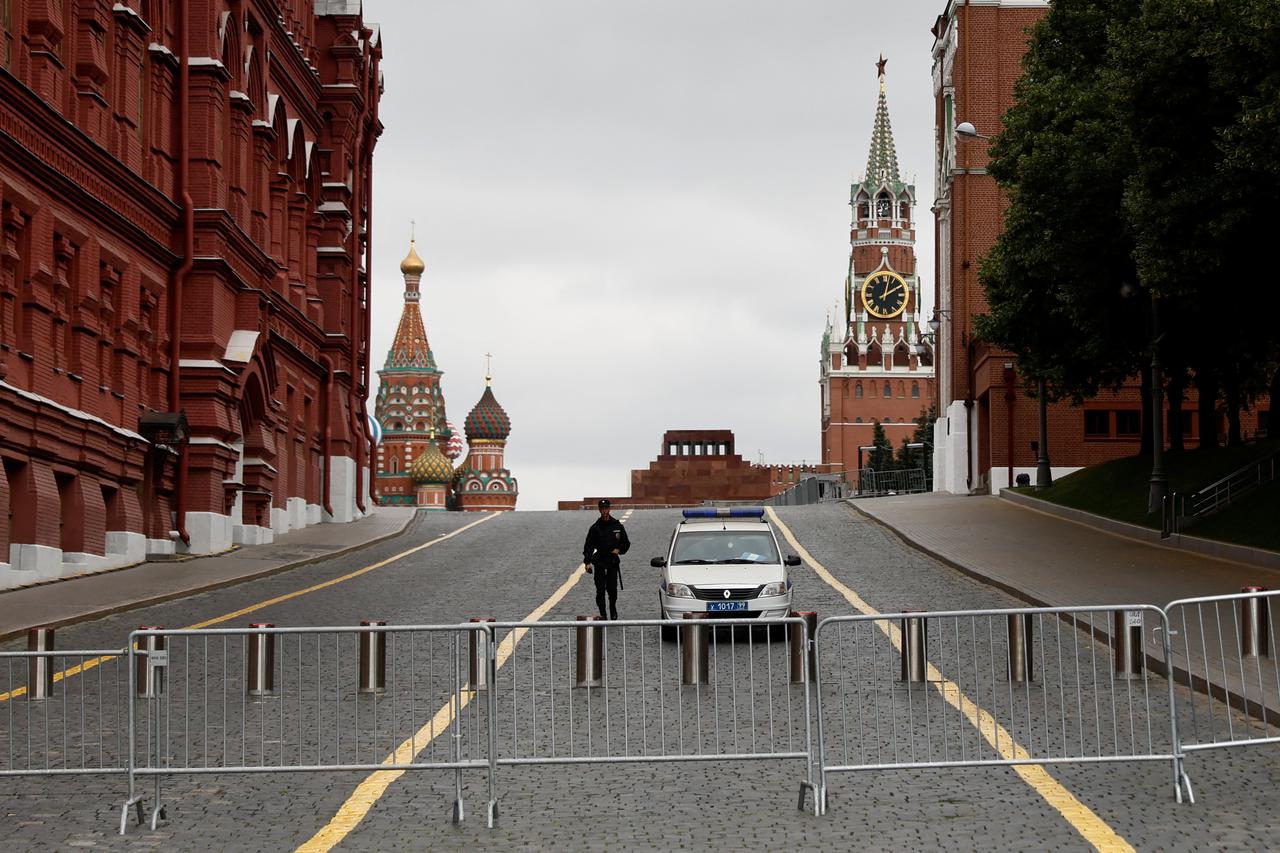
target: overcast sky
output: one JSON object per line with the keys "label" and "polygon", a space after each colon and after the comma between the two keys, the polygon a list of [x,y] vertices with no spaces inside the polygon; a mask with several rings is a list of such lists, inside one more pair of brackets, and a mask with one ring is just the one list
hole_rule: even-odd
{"label": "overcast sky", "polygon": [[945,0],[899,0],[891,4],[845,0],[364,0],[365,18],[382,26],[386,91],[380,106],[385,129],[375,152],[373,367],[381,368],[401,311],[403,283],[398,270],[415,219],[418,249],[427,264],[421,305],[451,420],[458,428],[484,389],[485,352],[493,352],[493,391],[513,421],[505,459],[520,485],[519,509],[552,509],[559,499],[629,494],[631,470],[649,465],[667,429],[725,428],[735,432],[738,452],[751,461],[814,462],[819,452],[818,348],[826,319],[842,292],[849,251],[849,183],[865,171],[877,94],[875,59],[887,56],[887,94],[902,176],[918,186],[918,265],[927,299],[933,290],[933,111],[929,31]]}

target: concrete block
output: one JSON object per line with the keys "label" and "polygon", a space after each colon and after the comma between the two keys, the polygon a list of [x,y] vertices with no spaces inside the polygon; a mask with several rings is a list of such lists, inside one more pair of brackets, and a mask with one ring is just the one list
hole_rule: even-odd
{"label": "concrete block", "polygon": [[305,499],[300,497],[289,497],[286,502],[286,511],[288,515],[288,522],[291,530],[298,530],[304,528],[307,524],[307,505]]}
{"label": "concrete block", "polygon": [[290,521],[288,512],[284,509],[272,507],[270,511],[271,523],[271,529],[274,535],[280,535],[289,532],[290,528]]}
{"label": "concrete block", "polygon": [[26,577],[22,582],[27,583],[59,577],[62,571],[63,553],[61,549],[48,546],[25,543],[10,544],[10,570],[17,572]]}
{"label": "concrete block", "polygon": [[149,555],[155,555],[166,556],[176,554],[176,541],[172,540],[158,539],[146,539],[146,553]]}
{"label": "concrete block", "polygon": [[233,524],[233,543],[241,545],[254,545],[271,544],[274,540],[274,532],[269,528],[256,525]]}
{"label": "concrete block", "polygon": [[317,504],[306,504],[306,515],[307,525],[313,525],[321,523],[323,519],[323,508]]}
{"label": "concrete block", "polygon": [[179,539],[179,549],[181,553],[200,554],[220,553],[229,549],[233,546],[232,531],[233,524],[230,515],[206,512],[187,512],[186,517],[186,526],[190,541],[188,545],[182,545]]}
{"label": "concrete block", "polygon": [[353,458],[342,456],[332,456],[330,462],[330,503],[333,511],[331,515],[326,513],[324,521],[328,523],[345,523],[354,520],[356,516],[355,498],[356,482],[356,466]]}
{"label": "concrete block", "polygon": [[133,562],[139,562],[145,560],[147,550],[145,534],[126,531],[107,531],[105,535],[105,548],[107,556],[115,556],[122,557],[127,559],[126,565]]}

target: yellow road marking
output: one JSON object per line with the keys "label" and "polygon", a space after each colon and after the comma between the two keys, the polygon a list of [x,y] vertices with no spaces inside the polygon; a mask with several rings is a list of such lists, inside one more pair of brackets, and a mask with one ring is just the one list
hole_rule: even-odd
{"label": "yellow road marking", "polygon": [[[360,783],[327,824],[296,849],[296,853],[326,853],[339,843],[363,820],[374,804],[394,781],[404,774],[404,770],[375,771]],[[408,764],[428,746],[431,740],[444,732],[453,720],[453,702],[450,698],[427,724],[403,742],[383,760],[384,764]],[[563,599],[585,573],[585,566],[580,563],[564,583],[522,621],[529,622],[538,621]],[[502,667],[529,629],[519,628],[507,634],[496,650],[495,670]],[[459,698],[458,709],[465,708],[474,695],[473,691],[464,691]],[[629,518],[629,511],[620,520]]]}
{"label": "yellow road marking", "polygon": [[[500,513],[494,512],[455,530],[383,560],[338,577],[292,592],[280,595],[219,616],[189,625],[179,630],[192,630],[204,628],[249,614],[282,602],[345,582],[395,562],[460,534],[478,525],[497,517]],[[106,655],[93,658],[54,674],[53,678],[55,682],[84,672],[120,656]],[[23,686],[0,694],[0,703],[26,694],[27,688]]]}
{"label": "yellow road marking", "polygon": [[[1048,773],[1042,765],[1013,765],[1012,769],[1070,824],[1087,842],[1099,851],[1133,851],[1132,847],[1105,822]],[[945,678],[932,663],[927,663],[927,678],[948,704],[960,712],[979,732],[986,741],[1007,760],[1024,760],[1032,757],[991,714],[971,700],[957,684]],[[803,547],[785,524],[780,520],[772,507],[766,507],[770,518],[789,543],[823,581],[840,593],[853,607],[869,617],[880,613],[850,588],[837,579]],[[876,624],[900,653],[902,645],[900,628],[889,620],[875,620]]]}

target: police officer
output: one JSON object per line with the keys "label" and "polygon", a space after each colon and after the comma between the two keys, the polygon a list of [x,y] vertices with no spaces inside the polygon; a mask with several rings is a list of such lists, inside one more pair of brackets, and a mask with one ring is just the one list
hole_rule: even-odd
{"label": "police officer", "polygon": [[[610,515],[610,500],[604,498],[598,502],[599,517],[588,530],[583,550],[583,560],[587,572],[593,574],[596,588],[596,601],[602,619],[618,619],[616,604],[617,594],[620,581],[620,556],[629,550],[629,539],[623,525]],[[609,614],[605,609],[606,591],[608,596]]]}

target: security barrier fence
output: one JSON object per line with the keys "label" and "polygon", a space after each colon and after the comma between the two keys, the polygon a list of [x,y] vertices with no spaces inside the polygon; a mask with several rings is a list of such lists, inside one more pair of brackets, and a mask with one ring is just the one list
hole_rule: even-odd
{"label": "security barrier fence", "polygon": [[838,616],[821,621],[816,632],[820,799],[824,804],[829,775],[846,771],[1035,764],[1170,761],[1178,801],[1182,799],[1184,777],[1172,708],[1174,700],[1171,683],[1150,673],[1142,646],[1147,633],[1168,637],[1164,613],[1157,607],[1133,605],[1124,607],[1046,608],[891,613],[872,616]]}
{"label": "security barrier fence", "polygon": [[1187,752],[1255,744],[1280,742],[1280,658],[1277,654],[1275,620],[1280,602],[1280,592],[1251,588],[1237,595],[1183,599],[1168,604],[1170,659],[1176,678],[1194,688],[1177,707],[1177,724],[1183,750]]}
{"label": "security barrier fence", "polygon": [[0,652],[0,748],[0,776],[106,774],[123,773],[127,767],[128,737],[128,682],[124,649],[63,651],[35,648],[26,651]]}
{"label": "security barrier fence", "polygon": [[1169,762],[1177,800],[1193,797],[1185,764],[1194,751],[1280,742],[1280,667],[1277,663],[1273,611],[1279,593],[1250,588],[1237,595],[1175,601],[1163,609],[1144,605],[916,612],[831,617],[815,625],[811,614],[778,620],[712,619],[500,623],[476,620],[456,625],[289,628],[258,624],[240,628],[134,631],[122,649],[61,651],[34,635],[29,650],[0,652],[0,775],[117,774],[127,788],[119,824],[166,818],[164,780],[204,774],[337,773],[388,770],[442,773],[453,782],[453,818],[464,820],[464,773],[485,784],[489,825],[497,819],[502,776],[523,765],[772,761],[795,766],[799,808],[826,812],[829,787],[841,773],[1062,763]]}

